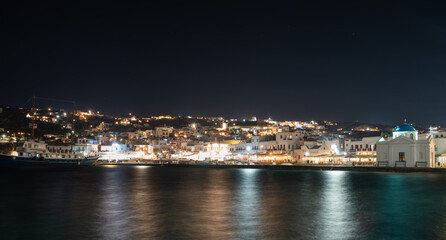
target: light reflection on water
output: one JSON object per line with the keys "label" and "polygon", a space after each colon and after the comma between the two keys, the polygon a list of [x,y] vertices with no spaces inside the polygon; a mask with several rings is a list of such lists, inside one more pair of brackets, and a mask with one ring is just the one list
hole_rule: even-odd
{"label": "light reflection on water", "polygon": [[261,236],[258,226],[261,226],[260,220],[259,213],[262,208],[262,203],[260,198],[259,200],[259,193],[260,183],[258,179],[260,170],[256,169],[241,169],[238,177],[240,178],[236,187],[235,196],[235,202],[237,203],[235,206],[235,226],[237,230],[235,238],[240,239],[259,239]]}
{"label": "light reflection on water", "polygon": [[100,222],[99,229],[100,235],[107,239],[128,239],[132,228],[129,228],[129,219],[131,212],[127,203],[129,197],[127,193],[126,183],[121,181],[120,178],[116,177],[116,172],[109,171],[104,173],[104,177],[101,183],[102,187],[102,191],[99,198],[97,209]]}
{"label": "light reflection on water", "polygon": [[0,186],[1,192],[0,239],[161,239],[441,239],[446,237],[446,192],[444,188],[446,176],[439,174],[414,174],[362,173],[334,171],[276,171],[252,169],[206,169],[139,167],[118,167],[112,168],[96,167],[87,168],[0,169]]}
{"label": "light reflection on water", "polygon": [[355,209],[354,202],[351,196],[352,192],[349,184],[348,173],[343,171],[331,171],[324,174],[322,189],[319,215],[318,219],[321,221],[318,239],[348,239],[361,238],[357,234],[355,230],[357,230],[356,221],[353,212]]}

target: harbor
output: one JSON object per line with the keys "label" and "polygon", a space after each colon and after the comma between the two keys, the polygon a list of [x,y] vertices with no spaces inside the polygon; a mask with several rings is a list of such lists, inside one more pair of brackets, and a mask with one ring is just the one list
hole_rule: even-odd
{"label": "harbor", "polygon": [[319,240],[417,240],[446,239],[446,1],[183,1],[25,1],[2,1],[2,54],[0,111],[0,240],[59,240]]}
{"label": "harbor", "polygon": [[446,168],[420,168],[422,167],[413,168],[407,167],[403,168],[385,167],[363,166],[356,166],[330,165],[311,165],[297,164],[275,165],[271,165],[263,164],[259,165],[253,164],[235,164],[213,163],[191,163],[193,164],[185,163],[176,163],[173,161],[152,161],[146,162],[138,161],[128,162],[97,162],[94,166],[145,166],[158,167],[181,168],[203,168],[226,169],[257,169],[280,170],[315,171],[347,171],[370,172],[385,172],[408,173],[446,173]]}

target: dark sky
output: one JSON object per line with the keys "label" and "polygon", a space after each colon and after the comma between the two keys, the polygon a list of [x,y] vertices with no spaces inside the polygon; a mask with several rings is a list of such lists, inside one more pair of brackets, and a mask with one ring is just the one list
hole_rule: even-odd
{"label": "dark sky", "polygon": [[15,1],[1,6],[2,56],[0,104],[18,107],[34,94],[44,97],[73,100],[83,109],[93,108],[106,113],[148,115],[169,114],[246,117],[254,116],[278,119],[351,121],[355,120],[378,123],[399,123],[404,119],[419,124],[446,124],[446,5],[430,4],[426,1],[405,1],[389,3],[391,1],[329,1],[283,2],[273,1],[253,4],[227,1],[194,2],[190,1],[143,1],[123,1],[119,4],[105,3],[56,1],[43,3],[39,1],[23,2]]}

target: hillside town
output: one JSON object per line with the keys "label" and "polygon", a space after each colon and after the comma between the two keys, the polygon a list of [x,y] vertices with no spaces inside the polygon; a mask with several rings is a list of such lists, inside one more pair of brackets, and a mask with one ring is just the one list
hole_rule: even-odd
{"label": "hillside town", "polygon": [[270,118],[264,119],[253,117],[245,119],[218,117],[168,116],[139,117],[130,113],[126,116],[114,116],[102,114],[97,111],[66,111],[62,109],[42,108],[29,109],[0,107],[0,140],[3,153],[17,154],[14,148],[32,137],[46,144],[48,152],[59,155],[71,152],[81,153],[85,156],[100,156],[96,164],[157,163],[194,164],[273,165],[335,165],[358,166],[397,167],[443,167],[446,160],[446,131],[437,126],[431,126],[427,128],[418,128],[403,121],[400,125],[389,126],[356,122],[340,123],[328,121],[277,121]]}

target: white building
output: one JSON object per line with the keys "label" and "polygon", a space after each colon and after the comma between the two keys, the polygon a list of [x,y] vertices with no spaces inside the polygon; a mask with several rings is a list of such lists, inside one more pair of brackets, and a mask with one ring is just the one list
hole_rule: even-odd
{"label": "white building", "polygon": [[153,146],[149,144],[138,144],[136,145],[135,146],[135,151],[144,153],[145,154],[149,155],[153,154],[154,150],[153,152]]}
{"label": "white building", "polygon": [[100,149],[99,147],[100,152],[127,152],[127,145],[125,144],[114,143],[112,144],[100,145]]}
{"label": "white building", "polygon": [[302,143],[303,139],[303,136],[298,132],[280,132],[276,134],[276,147],[275,145],[276,150],[288,151],[289,152],[300,147]]}
{"label": "white building", "polygon": [[445,167],[446,165],[446,132],[444,131],[434,131],[436,132],[431,132],[430,134],[434,139],[435,146],[435,150],[436,160],[438,165],[436,166],[441,166]]}
{"label": "white building", "polygon": [[392,139],[388,140],[381,138],[377,144],[377,166],[394,167],[435,167],[435,146],[432,136],[425,139],[418,139],[418,132],[411,125],[404,124],[395,129]]}
{"label": "white building", "polygon": [[376,162],[376,147],[378,140],[382,138],[379,136],[375,136],[377,137],[365,137],[358,141],[349,140],[345,141],[345,149],[348,154],[350,157],[350,161],[355,161],[364,162],[362,161]]}
{"label": "white building", "polygon": [[345,163],[345,153],[341,152],[339,146],[339,140],[323,140],[320,144],[312,138],[307,141],[305,141],[301,148],[294,151],[294,159],[301,163],[318,164],[340,164]]}
{"label": "white building", "polygon": [[228,144],[220,143],[209,143],[207,144],[202,143],[198,144],[194,144],[186,147],[191,151],[185,152],[179,155],[180,158],[184,158],[201,161],[206,160],[214,160],[223,161],[228,154],[230,153],[229,150],[229,146]]}
{"label": "white building", "polygon": [[96,140],[83,138],[79,138],[78,140],[77,138],[77,142],[74,146],[73,144],[73,151],[77,152],[81,152],[86,156],[96,155],[98,153],[99,149],[98,141]]}

